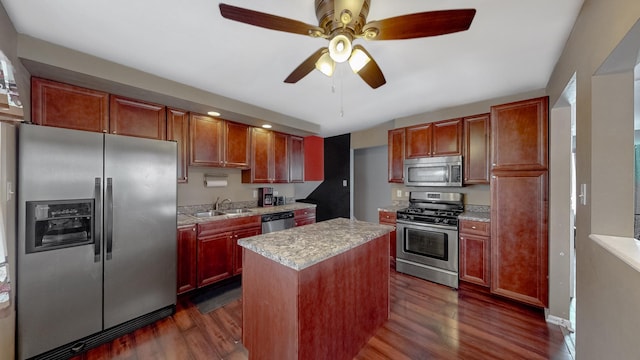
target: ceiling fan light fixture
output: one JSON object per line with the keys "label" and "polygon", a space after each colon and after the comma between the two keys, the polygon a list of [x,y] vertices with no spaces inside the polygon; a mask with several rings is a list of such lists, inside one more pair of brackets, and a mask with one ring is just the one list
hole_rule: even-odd
{"label": "ceiling fan light fixture", "polygon": [[350,38],[343,34],[339,34],[332,38],[330,42],[328,47],[330,56],[335,62],[341,63],[348,60],[351,54],[352,50],[352,46]]}
{"label": "ceiling fan light fixture", "polygon": [[315,64],[316,69],[318,70],[330,78],[333,74],[335,69],[335,61],[330,57],[329,53],[324,53],[318,60]]}
{"label": "ceiling fan light fixture", "polygon": [[348,61],[350,66],[354,73],[357,73],[368,64],[371,60],[367,53],[356,47],[353,51]]}

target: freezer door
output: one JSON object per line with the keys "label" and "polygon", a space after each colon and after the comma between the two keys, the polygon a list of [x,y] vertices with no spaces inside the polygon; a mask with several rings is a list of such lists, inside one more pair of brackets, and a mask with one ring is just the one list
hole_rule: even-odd
{"label": "freezer door", "polygon": [[[19,127],[18,150],[18,226],[17,253],[17,340],[18,359],[28,358],[92,334],[102,330],[102,261],[99,256],[96,262],[96,247],[93,243],[26,253],[26,230],[27,202],[68,199],[93,199],[101,196],[101,188],[96,189],[96,179],[101,179],[103,170],[102,160],[103,146],[103,134],[24,124]],[[102,226],[100,217],[96,217],[94,227],[99,230]]]}
{"label": "freezer door", "polygon": [[105,329],[176,303],[176,229],[177,207],[176,194],[177,148],[175,142],[162,141],[105,134],[105,216],[104,318]]}

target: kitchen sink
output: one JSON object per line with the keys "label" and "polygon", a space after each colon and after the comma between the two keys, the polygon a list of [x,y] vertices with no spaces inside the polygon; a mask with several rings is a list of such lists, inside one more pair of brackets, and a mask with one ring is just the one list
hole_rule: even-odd
{"label": "kitchen sink", "polygon": [[210,211],[202,212],[198,212],[194,214],[194,216],[199,218],[217,216],[226,215],[225,213],[221,211],[216,211],[212,210]]}
{"label": "kitchen sink", "polygon": [[230,215],[239,214],[250,213],[254,211],[244,208],[239,208],[237,209],[229,209],[221,211],[223,214]]}

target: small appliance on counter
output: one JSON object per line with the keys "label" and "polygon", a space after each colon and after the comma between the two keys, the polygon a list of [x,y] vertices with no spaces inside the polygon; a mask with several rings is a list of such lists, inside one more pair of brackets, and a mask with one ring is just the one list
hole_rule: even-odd
{"label": "small appliance on counter", "polygon": [[278,206],[283,205],[285,205],[285,197],[283,196],[275,196],[274,199],[274,205]]}
{"label": "small appliance on counter", "polygon": [[274,204],[273,188],[271,187],[261,187],[259,188],[258,189],[258,206],[261,207],[266,207],[273,206]]}

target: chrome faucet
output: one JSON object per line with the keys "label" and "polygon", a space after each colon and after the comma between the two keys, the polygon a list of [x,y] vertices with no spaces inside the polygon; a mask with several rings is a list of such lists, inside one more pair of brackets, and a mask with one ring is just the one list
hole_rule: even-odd
{"label": "chrome faucet", "polygon": [[219,201],[219,197],[217,197],[216,201],[214,203],[214,210],[219,210],[219,206],[225,202],[225,201],[231,203],[231,200],[228,198],[226,198],[221,201]]}

